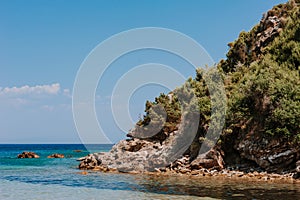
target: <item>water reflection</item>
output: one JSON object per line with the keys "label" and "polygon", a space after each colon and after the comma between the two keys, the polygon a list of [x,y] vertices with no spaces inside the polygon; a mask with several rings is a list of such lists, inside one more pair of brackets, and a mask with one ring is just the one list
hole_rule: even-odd
{"label": "water reflection", "polygon": [[201,197],[209,197],[223,199],[271,199],[273,200],[278,199],[293,200],[300,199],[300,184],[286,183],[274,183],[258,181],[236,180],[238,179],[233,180],[228,178],[211,177],[209,178],[205,177],[201,177],[189,178],[185,176],[168,176],[146,175],[134,175],[136,184],[140,186],[139,189],[145,192],[150,192],[164,194],[189,195]]}

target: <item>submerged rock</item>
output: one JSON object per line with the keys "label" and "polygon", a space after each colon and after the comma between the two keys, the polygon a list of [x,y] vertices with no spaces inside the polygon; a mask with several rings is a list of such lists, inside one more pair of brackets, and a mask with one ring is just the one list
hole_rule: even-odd
{"label": "submerged rock", "polygon": [[47,158],[62,158],[66,157],[62,154],[54,154],[47,156]]}
{"label": "submerged rock", "polygon": [[33,152],[23,152],[23,153],[18,155],[17,158],[39,158],[40,156]]}

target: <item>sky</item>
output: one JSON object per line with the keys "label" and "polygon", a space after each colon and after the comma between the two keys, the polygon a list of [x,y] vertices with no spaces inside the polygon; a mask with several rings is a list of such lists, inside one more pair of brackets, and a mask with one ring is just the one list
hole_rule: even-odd
{"label": "sky", "polygon": [[[242,30],[248,30],[260,21],[262,14],[276,4],[286,2],[282,0],[267,1],[255,0],[213,0],[209,1],[191,0],[187,1],[179,0],[126,0],[122,1],[110,0],[80,0],[76,1],[66,0],[0,0],[0,143],[82,143],[82,139],[76,128],[73,118],[72,107],[72,96],[73,86],[79,69],[84,60],[95,47],[108,38],[121,32],[136,28],[151,27],[160,27],[178,31],[192,38],[200,44],[212,58],[216,62],[226,57],[229,42],[234,41]],[[140,52],[134,52],[120,58],[110,66],[99,83],[95,96],[96,114],[104,132],[109,135],[109,140],[113,143],[125,137],[126,132],[116,125],[110,106],[112,91],[117,81],[134,66],[152,62],[167,64],[179,70],[185,78],[194,75],[194,69],[184,61],[165,52],[150,50],[145,50]],[[142,86],[134,92],[129,100],[129,110],[133,123],[140,118],[144,110],[144,104],[147,99],[152,100],[161,92],[167,92],[171,89],[156,84]],[[89,143],[107,143],[107,140],[90,140]]]}

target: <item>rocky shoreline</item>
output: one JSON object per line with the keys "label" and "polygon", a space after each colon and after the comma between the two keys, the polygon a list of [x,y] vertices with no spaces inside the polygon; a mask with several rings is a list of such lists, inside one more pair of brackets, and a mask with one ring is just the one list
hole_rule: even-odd
{"label": "rocky shoreline", "polygon": [[[143,172],[144,175],[163,176],[183,176],[187,178],[213,178],[230,179],[240,181],[256,181],[286,183],[300,184],[299,173],[288,173],[284,174],[270,173],[263,171],[256,171],[253,169],[249,169],[254,172],[250,172],[230,169],[214,170],[202,168],[197,170],[181,170],[177,171],[173,170],[161,170],[157,169],[156,171],[152,172]],[[79,174],[86,175],[94,172],[109,173],[124,173],[115,169],[111,169],[100,165],[89,169],[89,170],[82,168],[83,171]],[[135,171],[125,172],[131,174],[140,174],[140,172]]]}
{"label": "rocky shoreline", "polygon": [[[209,169],[203,168],[191,170],[187,168],[171,168],[170,166],[163,169],[156,169],[152,172],[146,171],[142,172],[143,174],[147,175],[160,176],[183,176],[189,178],[213,178],[230,179],[240,181],[258,181],[271,182],[300,184],[300,163],[299,161],[296,172],[291,172],[282,174],[274,173],[269,173],[258,168],[250,168],[243,166],[235,167],[237,168],[241,168],[241,170],[235,169],[231,167],[226,168],[222,169]],[[107,167],[100,164],[101,162],[98,157],[100,153],[92,154],[85,157],[79,158],[78,161],[81,161],[79,167],[82,171],[81,174],[86,175],[91,172],[112,173],[124,173],[123,171],[119,171],[118,169],[112,168]],[[133,171],[124,172],[130,174],[140,174],[141,172],[133,170]]]}
{"label": "rocky shoreline", "polygon": [[[125,143],[122,141],[114,146],[110,152],[94,153],[76,160],[80,162],[79,169],[84,170],[91,170],[95,172],[114,173],[122,173],[137,174],[139,173],[155,175],[170,175],[172,176],[177,175],[191,177],[212,177],[236,179],[264,181],[275,181],[300,184],[300,161],[296,162],[296,168],[293,170],[282,172],[283,173],[268,172],[257,165],[250,164],[246,164],[230,166],[225,166],[221,153],[214,148],[207,153],[199,156],[191,162],[189,156],[184,156],[166,167],[160,168],[155,168],[151,171],[147,170],[142,170],[138,167],[132,168],[131,162],[124,160],[119,160],[121,159],[114,160],[117,156],[113,156],[111,152],[116,152],[116,148],[120,148],[120,144]],[[82,173],[86,174],[89,172],[85,171]],[[135,160],[133,156],[131,160]],[[112,157],[112,161],[108,159]],[[106,158],[106,160],[102,159]]]}

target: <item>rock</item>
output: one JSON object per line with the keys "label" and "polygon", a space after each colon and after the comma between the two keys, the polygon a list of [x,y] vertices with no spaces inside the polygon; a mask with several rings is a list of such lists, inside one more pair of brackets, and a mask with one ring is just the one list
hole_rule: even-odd
{"label": "rock", "polygon": [[191,170],[191,175],[199,175],[200,173],[200,171],[198,170],[193,170],[192,172]]}
{"label": "rock", "polygon": [[73,152],[82,152],[82,150],[73,150]]}
{"label": "rock", "polygon": [[89,173],[87,171],[83,171],[78,174],[84,175],[87,175]]}
{"label": "rock", "polygon": [[296,173],[294,173],[293,176],[294,179],[299,179],[300,177],[300,173],[298,172]]}
{"label": "rock", "polygon": [[183,156],[182,158],[178,159],[172,163],[171,164],[171,165],[166,168],[169,168],[171,170],[176,170],[181,172],[182,174],[182,171],[191,170],[188,168],[190,168],[189,164],[190,164],[189,160],[190,160],[189,156]]}
{"label": "rock", "polygon": [[97,154],[89,154],[88,156],[81,158],[77,159],[82,162],[80,164],[79,166],[79,169],[93,169],[98,166],[102,163],[101,159],[99,158]]}
{"label": "rock", "polygon": [[179,170],[180,173],[185,174],[191,172],[191,170],[186,168],[183,168]]}
{"label": "rock", "polygon": [[134,152],[136,152],[140,150],[143,146],[144,145],[146,144],[140,140],[132,139],[133,140],[129,140],[125,146],[123,147],[125,151]]}
{"label": "rock", "polygon": [[216,169],[220,170],[224,168],[224,162],[220,152],[214,149],[213,149],[208,152],[204,154],[199,155],[195,160],[191,162],[191,169],[199,169],[203,168],[210,169]]}
{"label": "rock", "polygon": [[[191,123],[196,123],[191,120],[182,127],[181,126],[181,131],[174,131],[168,135],[168,137],[163,141],[159,140],[155,137],[148,139],[144,139],[132,138],[127,140],[123,140],[118,143],[112,147],[111,151],[99,154],[92,154],[86,157],[77,159],[82,162],[78,165],[80,169],[94,169],[95,167],[100,165],[109,169],[116,170],[120,172],[155,172],[155,169],[162,169],[174,162],[177,158],[181,158],[185,151],[187,150],[188,146],[192,142],[193,138],[188,135],[182,134],[186,132],[195,134],[196,130],[192,130],[188,132],[186,129],[198,126],[192,126]],[[189,164],[189,158],[183,158],[184,159],[177,162],[184,162],[184,164],[182,165]],[[188,145],[185,145],[186,142]]]}
{"label": "rock", "polygon": [[86,159],[86,157],[80,157],[82,158],[78,158],[77,161],[82,161]]}
{"label": "rock", "polygon": [[23,152],[23,153],[18,155],[17,157],[20,158],[38,158],[41,157],[36,154],[37,153],[31,152]]}
{"label": "rock", "polygon": [[[159,140],[155,137],[148,139],[139,139],[134,137],[130,139],[120,141],[120,142],[113,146],[109,152],[91,154],[85,157],[77,159],[80,160],[79,169],[91,169],[103,171],[103,169],[114,170],[124,173],[141,172],[154,172],[163,173],[169,171],[174,171],[185,174],[191,172],[191,163],[193,159],[186,153],[195,136],[190,135],[188,134],[195,133],[198,126],[194,124],[196,120],[186,120],[186,123],[174,131],[170,133],[164,141]],[[217,169],[221,169],[225,166],[220,152],[216,150],[212,150],[207,153],[204,158],[204,160],[199,159],[193,163],[199,166]],[[193,116],[187,116],[192,118]],[[193,127],[196,130],[192,130]]]}
{"label": "rock", "polygon": [[296,167],[295,171],[296,171],[293,175],[294,180],[295,179],[299,179],[300,177],[300,161],[299,159],[296,163]]}
{"label": "rock", "polygon": [[299,150],[288,142],[280,138],[274,139],[276,138],[265,138],[258,134],[251,134],[249,133],[244,135],[236,141],[235,149],[239,151],[241,157],[253,161],[266,171],[273,172],[282,173],[286,171],[290,171],[295,169],[292,169],[293,163],[300,158]]}
{"label": "rock", "polygon": [[241,177],[245,175],[244,174],[243,172],[240,172],[236,174],[237,177]]}
{"label": "rock", "polygon": [[263,52],[263,48],[265,47],[273,41],[276,36],[278,36],[284,26],[286,20],[283,13],[279,15],[273,15],[275,14],[271,12],[267,12],[269,13],[264,14],[259,26],[258,31],[256,35],[255,42],[256,40],[254,47],[251,49],[254,51],[258,54],[260,54]]}
{"label": "rock", "polygon": [[47,156],[47,158],[62,158],[66,157],[62,154],[54,154]]}
{"label": "rock", "polygon": [[299,159],[296,163],[296,171],[300,173],[300,161]]}

